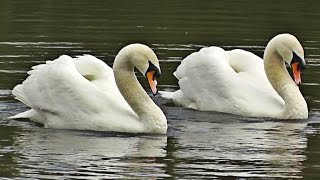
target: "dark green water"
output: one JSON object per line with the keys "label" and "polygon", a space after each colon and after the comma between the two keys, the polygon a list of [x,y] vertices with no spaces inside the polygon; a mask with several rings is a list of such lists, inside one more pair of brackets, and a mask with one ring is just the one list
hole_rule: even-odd
{"label": "dark green water", "polygon": [[[121,0],[115,1],[99,0],[85,1],[39,0],[35,1],[1,0],[0,7],[0,177],[23,179],[70,179],[158,178],[196,179],[207,178],[292,178],[318,179],[320,170],[320,49],[320,2],[308,0],[304,1],[285,0],[281,1],[251,1],[247,0],[217,1],[204,0],[198,1],[129,1]],[[25,106],[13,99],[10,90],[17,84],[22,82],[31,66],[56,58],[62,54],[74,55],[89,54],[95,55],[111,65],[116,54],[124,45],[134,42],[145,43],[154,49],[160,59],[163,75],[159,81],[159,89],[177,89],[177,82],[172,74],[183,58],[202,47],[212,45],[221,46],[226,49],[241,48],[251,51],[261,56],[268,40],[275,35],[286,31],[297,36],[305,49],[307,68],[303,73],[303,82],[301,90],[309,105],[309,119],[302,121],[276,121],[265,119],[247,118],[212,112],[200,112],[172,106],[160,98],[155,98],[156,103],[162,108],[168,118],[169,128],[167,136],[135,136],[119,134],[47,129],[26,121],[9,121],[6,117],[25,110]],[[141,83],[146,84],[145,80],[141,78]]]}

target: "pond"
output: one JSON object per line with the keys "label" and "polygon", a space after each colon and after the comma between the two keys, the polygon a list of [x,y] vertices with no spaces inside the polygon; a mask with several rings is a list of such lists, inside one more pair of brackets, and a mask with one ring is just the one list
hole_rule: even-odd
{"label": "pond", "polygon": [[[219,1],[204,0],[200,1],[168,1],[131,1],[127,0],[109,1],[96,0],[88,1],[37,0],[23,1],[1,0],[0,6],[0,177],[20,179],[110,179],[121,178],[148,179],[152,178],[163,179],[240,178],[267,178],[271,179],[290,178],[318,179],[320,168],[320,49],[320,23],[320,2],[308,0],[304,1],[247,0]],[[161,97],[152,97],[168,117],[168,135],[159,136],[142,134],[138,135],[104,132],[47,129],[28,121],[8,120],[9,116],[29,109],[13,98],[11,91],[14,86],[22,82],[27,76],[26,72],[33,66],[56,58],[62,54],[74,55],[91,54],[103,60],[111,66],[116,54],[123,46],[135,42],[147,44],[157,53],[163,74],[158,82],[160,90],[178,90],[177,80],[172,74],[183,58],[203,47],[212,46],[220,46],[227,50],[239,48],[253,52],[261,57],[268,41],[277,34],[285,32],[294,34],[300,41],[304,48],[307,67],[303,72],[301,90],[308,104],[309,110],[309,119],[288,121],[263,118],[250,118],[215,112],[202,112],[175,106]],[[140,82],[150,94],[146,80],[139,75]]]}

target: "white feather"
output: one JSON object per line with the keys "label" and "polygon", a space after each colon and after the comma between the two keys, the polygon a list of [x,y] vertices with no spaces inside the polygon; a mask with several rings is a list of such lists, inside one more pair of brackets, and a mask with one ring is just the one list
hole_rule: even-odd
{"label": "white feather", "polygon": [[[308,116],[306,103],[301,94],[286,71],[283,76],[279,75],[279,82],[283,82],[290,85],[290,92],[285,93],[291,95],[290,102],[292,102],[296,99],[294,106],[301,106],[300,110],[296,111],[297,108],[291,108],[292,111],[286,110],[285,102],[279,95],[270,83],[265,72],[263,59],[250,52],[238,49],[227,51],[219,47],[212,46],[207,48],[202,48],[199,52],[195,52],[186,57],[181,63],[174,74],[179,81],[180,90],[173,92],[160,92],[164,98],[171,99],[176,104],[182,106],[204,111],[215,111],[247,116],[267,117],[278,118],[305,118]],[[272,41],[274,44],[280,44],[284,41],[293,41],[287,45],[292,49],[298,49],[300,52],[302,48],[299,42],[291,35],[280,35]],[[287,103],[287,105],[293,106],[294,103]],[[281,59],[275,61],[285,63]],[[268,51],[268,53],[277,53],[274,51]],[[274,75],[280,74],[277,71]],[[288,54],[292,55],[292,51]],[[281,90],[281,87],[276,88]],[[303,58],[303,51],[301,55]]]}
{"label": "white feather", "polygon": [[[39,65],[32,67],[33,70],[29,71],[30,76],[21,84],[16,86],[13,90],[13,93],[16,98],[31,108],[32,110],[17,115],[10,118],[30,118],[34,121],[43,123],[45,127],[54,128],[70,129],[125,132],[140,133],[146,132],[157,133],[166,133],[166,120],[161,110],[157,107],[155,111],[150,113],[158,113],[163,115],[158,118],[164,121],[164,125],[160,131],[152,131],[153,129],[149,127],[150,123],[143,120],[135,113],[124,98],[119,91],[115,81],[113,71],[107,64],[93,56],[89,55],[80,56],[76,58],[72,58],[66,55],[62,55],[57,59],[53,61],[48,61],[44,64]],[[154,104],[151,100],[143,102]],[[146,94],[143,98],[149,98]],[[118,59],[126,60],[123,57]],[[144,91],[140,93],[147,94]]]}

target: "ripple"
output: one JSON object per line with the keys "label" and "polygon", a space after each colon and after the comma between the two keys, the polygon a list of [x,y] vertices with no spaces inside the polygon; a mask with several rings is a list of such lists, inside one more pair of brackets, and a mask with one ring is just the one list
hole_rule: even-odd
{"label": "ripple", "polygon": [[3,89],[1,90],[0,88],[0,96],[4,97],[5,96],[11,95],[11,91],[13,91],[8,89]]}
{"label": "ripple", "polygon": [[[50,1],[50,3],[38,1],[6,1],[0,2],[3,13],[1,28],[5,34],[0,45],[1,54],[0,71],[1,76],[0,105],[0,174],[11,179],[164,179],[290,179],[298,178],[317,179],[319,168],[319,150],[320,114],[317,86],[319,86],[319,34],[316,30],[319,17],[318,5],[310,6],[310,2],[285,0],[275,3],[264,1],[250,5],[241,1],[208,1],[197,3],[192,1],[144,2],[107,1],[96,3],[92,1]],[[8,116],[27,110],[27,107],[13,99],[10,88],[25,78],[26,74],[22,75],[32,65],[44,62],[43,59],[55,58],[62,53],[79,53],[90,52],[101,58],[107,57],[111,65],[115,56],[122,45],[138,41],[151,45],[159,56],[164,77],[159,88],[171,90],[179,89],[178,84],[172,73],[186,55],[212,44],[229,49],[239,48],[250,49],[261,54],[269,38],[282,30],[290,31],[288,24],[300,24],[299,28],[291,30],[302,39],[305,47],[308,64],[304,78],[309,83],[304,83],[302,89],[312,103],[308,104],[311,109],[308,120],[280,121],[271,119],[249,118],[214,112],[201,112],[175,106],[159,97],[153,98],[165,113],[168,120],[168,132],[166,136],[139,135],[48,129],[26,120],[7,120]],[[304,7],[307,11],[297,13],[297,7]]]}
{"label": "ripple", "polygon": [[23,74],[27,73],[27,71],[15,70],[0,70],[0,73],[16,74]]}
{"label": "ripple", "polygon": [[0,55],[0,58],[19,58],[32,57],[31,55]]}
{"label": "ripple", "polygon": [[83,43],[66,42],[0,42],[0,45],[24,45],[22,46],[29,45],[68,45],[72,46],[75,45],[79,45]]}
{"label": "ripple", "polygon": [[318,83],[303,83],[303,85],[312,86],[319,86],[320,84]]}

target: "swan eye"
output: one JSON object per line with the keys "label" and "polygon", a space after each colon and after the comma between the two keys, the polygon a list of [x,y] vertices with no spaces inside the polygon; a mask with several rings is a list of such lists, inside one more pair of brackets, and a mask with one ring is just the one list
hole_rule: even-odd
{"label": "swan eye", "polygon": [[159,69],[152,63],[151,62],[150,60],[149,62],[149,66],[147,70],[145,75],[147,76],[147,73],[153,71],[155,71],[154,75],[155,77],[159,78],[161,74]]}
{"label": "swan eye", "polygon": [[293,53],[293,57],[291,61],[291,66],[296,63],[298,63],[297,68],[297,70],[304,70],[306,65],[305,61],[294,52]]}

